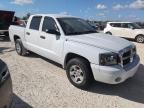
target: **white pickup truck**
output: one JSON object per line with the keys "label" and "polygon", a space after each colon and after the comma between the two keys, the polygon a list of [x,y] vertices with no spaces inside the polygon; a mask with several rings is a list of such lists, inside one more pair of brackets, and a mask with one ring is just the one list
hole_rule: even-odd
{"label": "white pickup truck", "polygon": [[36,15],[32,15],[29,19],[26,28],[17,26],[10,26],[9,31],[11,42],[15,43],[16,51],[18,54],[23,56],[27,54],[28,50],[36,53],[47,58],[56,62],[62,65],[64,69],[66,69],[67,76],[70,82],[75,86],[79,88],[84,88],[88,86],[94,78],[97,82],[98,81],[110,84],[117,84],[123,82],[134,75],[138,69],[140,61],[139,57],[136,52],[136,48],[134,44],[124,39],[117,37],[112,36],[108,36],[105,34],[96,32],[96,30],[84,20],[79,18],[63,15],[40,14]]}

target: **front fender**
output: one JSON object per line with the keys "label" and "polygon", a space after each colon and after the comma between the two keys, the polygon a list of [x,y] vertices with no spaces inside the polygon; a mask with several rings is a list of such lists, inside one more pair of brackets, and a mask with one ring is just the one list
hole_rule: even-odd
{"label": "front fender", "polygon": [[102,53],[109,52],[103,49],[99,48],[97,48],[97,47],[85,44],[72,41],[66,41],[64,44],[64,57],[62,58],[65,58],[68,53],[71,53],[76,54],[85,58],[91,63],[96,64],[98,65],[99,63],[99,54]]}

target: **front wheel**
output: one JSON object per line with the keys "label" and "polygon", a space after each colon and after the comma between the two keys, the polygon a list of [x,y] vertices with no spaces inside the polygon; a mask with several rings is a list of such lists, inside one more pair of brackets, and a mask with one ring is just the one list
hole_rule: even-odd
{"label": "front wheel", "polygon": [[86,89],[90,84],[93,79],[93,77],[89,64],[85,59],[79,58],[75,58],[73,59],[72,59],[68,62],[66,70],[67,76],[70,82],[75,86],[81,89]]}
{"label": "front wheel", "polygon": [[17,39],[15,43],[15,48],[18,55],[25,56],[27,53],[27,51],[24,47],[20,39]]}
{"label": "front wheel", "polygon": [[136,37],[136,41],[139,43],[144,43],[144,35],[139,35]]}

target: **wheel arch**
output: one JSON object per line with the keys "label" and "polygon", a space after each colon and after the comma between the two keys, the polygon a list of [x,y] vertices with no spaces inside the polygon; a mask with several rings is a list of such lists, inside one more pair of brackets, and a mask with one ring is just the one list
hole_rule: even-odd
{"label": "wheel arch", "polygon": [[86,60],[90,67],[90,61],[86,58],[78,54],[73,53],[69,53],[65,56],[64,63],[64,68],[65,70],[68,62],[68,61],[74,58],[82,58]]}
{"label": "wheel arch", "polygon": [[135,39],[139,36],[141,35],[144,36],[144,34],[137,34],[135,37]]}
{"label": "wheel arch", "polygon": [[112,32],[108,31],[104,33],[107,34],[111,34],[112,36]]}
{"label": "wheel arch", "polygon": [[17,39],[20,39],[20,36],[16,35],[15,34],[13,39],[15,43]]}

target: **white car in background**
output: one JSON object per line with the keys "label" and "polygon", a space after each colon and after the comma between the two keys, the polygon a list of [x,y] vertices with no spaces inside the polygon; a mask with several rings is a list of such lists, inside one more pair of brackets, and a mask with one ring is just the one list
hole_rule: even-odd
{"label": "white car in background", "polygon": [[108,22],[105,29],[104,28],[104,33],[117,36],[128,38],[132,38],[136,40],[137,42],[142,43],[144,42],[144,29],[141,28],[138,24],[129,22]]}

